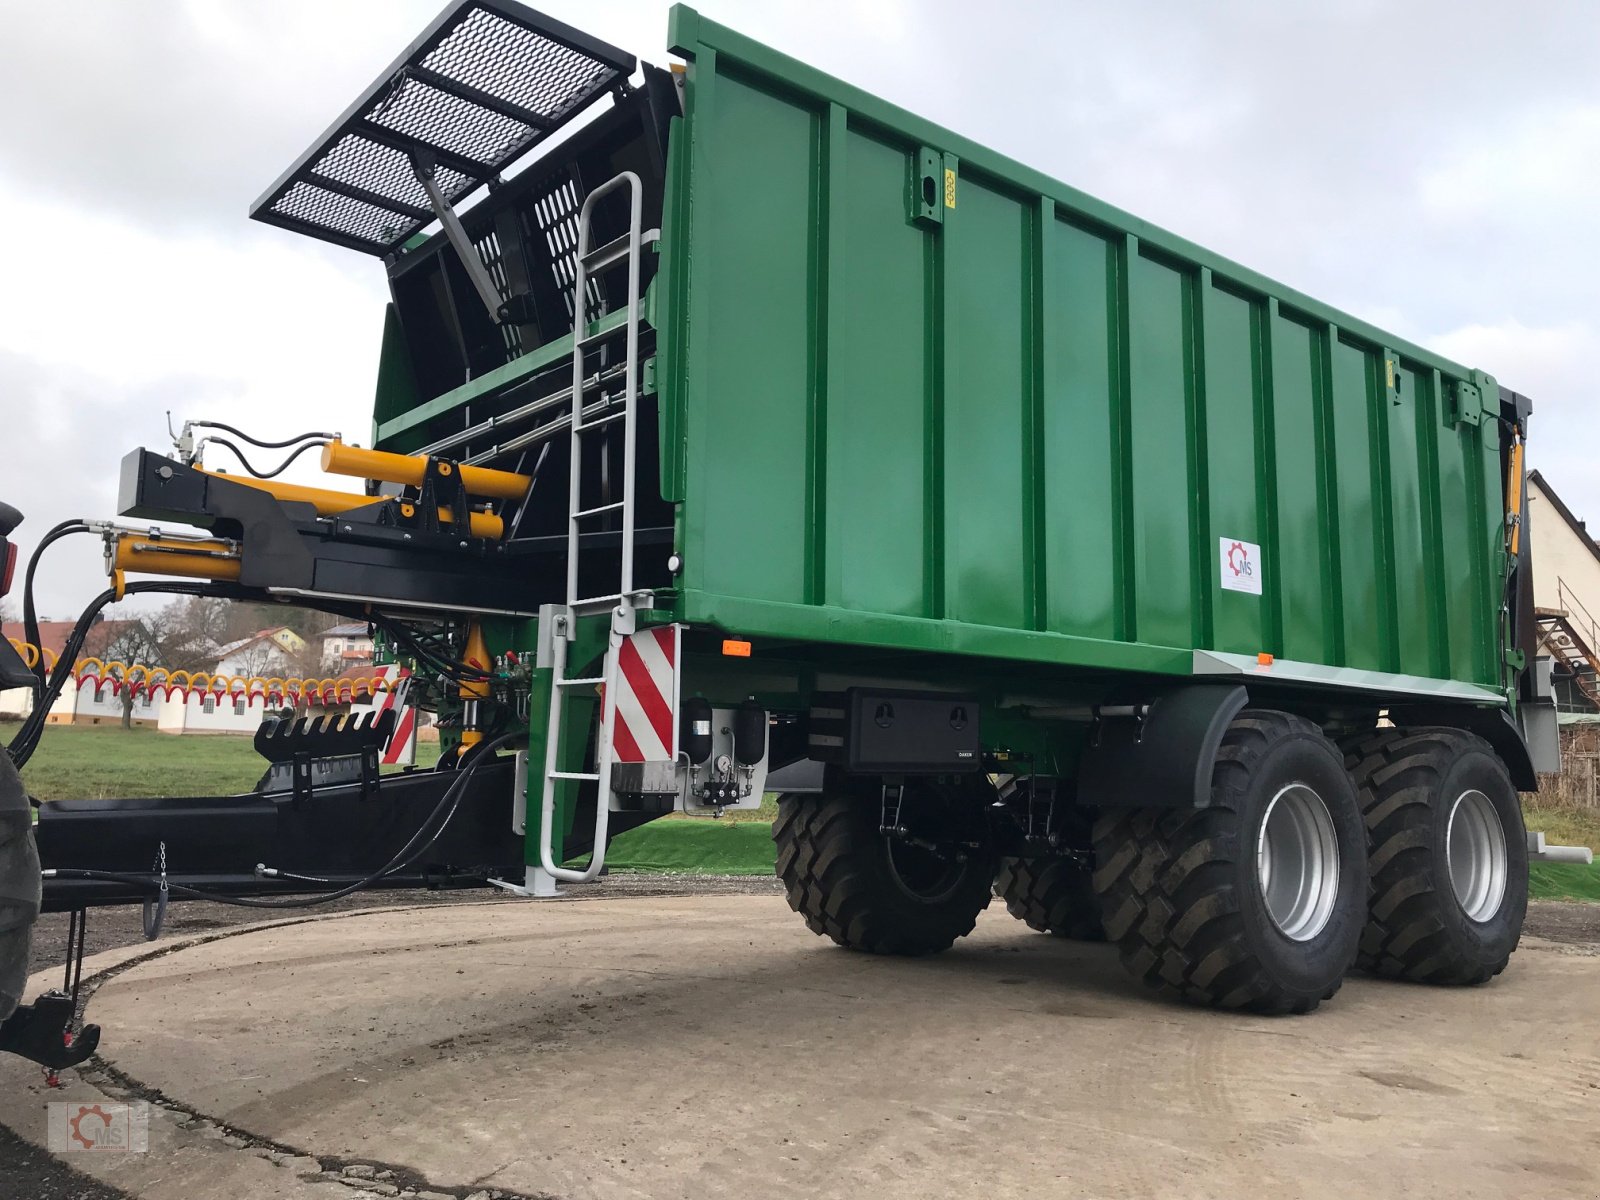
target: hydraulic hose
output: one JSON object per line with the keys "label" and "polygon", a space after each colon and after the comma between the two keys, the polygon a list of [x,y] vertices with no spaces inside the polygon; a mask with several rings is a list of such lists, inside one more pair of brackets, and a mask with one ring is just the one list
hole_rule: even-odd
{"label": "hydraulic hose", "polygon": [[330,443],[325,440],[314,440],[303,443],[274,468],[269,471],[258,470],[235,443],[223,437],[210,437],[205,440],[210,444],[222,446],[231,451],[251,476],[261,479],[273,479],[284,471],[300,456],[310,450],[322,447]]}
{"label": "hydraulic hose", "polygon": [[[51,708],[59,697],[78,657],[96,616],[108,605],[118,598],[115,589],[108,589],[96,597],[82,613],[69,636],[57,661],[57,669],[50,674],[48,683],[42,683],[36,693],[35,707],[6,749],[14,764],[20,771],[36,747]],[[213,585],[172,583],[165,581],[142,581],[126,585],[122,594],[162,593],[185,595],[216,595],[222,591]]]}
{"label": "hydraulic hose", "polygon": [[81,519],[72,519],[60,523],[49,530],[34,549],[26,568],[23,587],[23,611],[24,639],[37,650],[37,658],[31,669],[37,681],[33,688],[36,707],[43,689],[46,673],[43,650],[34,600],[34,582],[38,564],[46,547],[71,534],[90,531],[89,523]]}
{"label": "hydraulic hose", "polygon": [[[332,891],[312,895],[272,900],[228,895],[168,881],[165,886],[171,893],[233,906],[260,909],[291,909],[312,907],[348,896],[410,866],[438,841],[455,815],[470,779],[485,762],[492,761],[493,752],[518,739],[519,734],[509,733],[480,744],[463,764],[435,807],[404,846],[379,870],[361,879]],[[152,877],[93,869],[51,868],[43,872],[44,878],[81,879],[113,882],[157,892],[161,885]],[[437,819],[437,828],[428,831]]]}
{"label": "hydraulic hose", "polygon": [[195,420],[187,423],[192,427],[220,430],[262,449],[282,449],[315,439],[320,439],[320,444],[336,439],[340,435],[332,432],[309,432],[281,441],[269,441],[260,439],[248,434],[237,428],[222,422],[206,420]]}

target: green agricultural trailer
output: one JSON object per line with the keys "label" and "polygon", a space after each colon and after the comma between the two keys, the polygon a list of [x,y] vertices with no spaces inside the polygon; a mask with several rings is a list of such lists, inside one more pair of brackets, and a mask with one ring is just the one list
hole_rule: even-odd
{"label": "green agricultural trailer", "polygon": [[[312,606],[373,624],[447,741],[439,769],[379,777],[383,724],[277,721],[257,735],[270,770],[251,796],[50,804],[37,824],[47,906],[76,909],[160,894],[287,908],[360,888],[484,883],[539,897],[598,875],[613,835],[670,812],[718,817],[778,791],[777,872],[812,930],[857,951],[928,955],[966,935],[993,895],[1035,929],[1113,941],[1137,977],[1199,1003],[1301,1013],[1334,994],[1350,967],[1436,984],[1481,984],[1505,968],[1526,904],[1526,843],[1518,799],[1548,755],[1554,717],[1535,667],[1522,455],[1530,402],[1491,379],[1257,274],[677,6],[663,70],[508,0],[453,3],[253,205],[251,217],[373,257],[389,282],[370,445],[190,421],[170,454],[136,449],[123,463],[121,518],[201,527],[203,537],[80,521],[105,536],[113,586],[86,613],[127,592],[173,590]],[[317,446],[325,473],[367,481],[363,489],[290,485],[249,466],[225,435],[295,455]],[[27,725],[11,750],[23,762],[40,732]],[[45,704],[58,678],[29,674]]]}

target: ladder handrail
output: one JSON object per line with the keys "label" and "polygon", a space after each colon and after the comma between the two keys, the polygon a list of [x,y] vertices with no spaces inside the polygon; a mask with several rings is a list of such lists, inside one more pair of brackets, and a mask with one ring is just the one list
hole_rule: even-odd
{"label": "ladder handrail", "polygon": [[[591,882],[604,868],[609,821],[612,766],[611,735],[615,717],[618,665],[622,641],[634,632],[637,601],[633,585],[634,527],[642,227],[642,184],[637,174],[626,170],[589,193],[581,207],[574,261],[572,379],[568,422],[570,447],[566,606],[551,620],[551,687],[540,819],[539,868],[555,879],[570,882]],[[627,241],[628,285],[621,414],[623,444],[622,535],[618,593],[588,598],[579,596],[579,554],[581,546],[583,434],[585,430],[585,366],[588,346],[615,334],[589,335],[586,258],[592,253],[592,213],[597,202],[623,186],[630,190],[630,221]],[[565,690],[580,681],[566,679],[569,644],[575,640],[580,604],[615,601],[601,673],[601,699],[593,773],[559,771]],[[563,867],[556,861],[555,800],[557,785],[571,781],[593,781],[596,785],[596,811],[589,866],[581,870]],[[617,510],[608,504],[589,512]]]}
{"label": "ladder handrail", "polygon": [[1587,625],[1581,632],[1586,633],[1590,646],[1600,645],[1600,624],[1565,582],[1564,577],[1557,576],[1558,605],[1570,614],[1572,610],[1567,601],[1582,615]]}
{"label": "ladder handrail", "polygon": [[611,772],[610,731],[614,719],[617,663],[622,639],[631,629],[633,610],[626,600],[614,611],[604,663],[599,731],[596,738],[596,812],[590,861],[586,869],[565,868],[555,861],[554,809],[560,746],[562,693],[567,661],[567,647],[577,622],[570,608],[552,622],[552,694],[547,725],[546,762],[540,814],[540,867],[557,880],[579,883],[593,881],[604,867],[609,823],[609,784]]}
{"label": "ladder handrail", "polygon": [[596,202],[625,185],[630,191],[630,213],[628,259],[628,317],[625,323],[623,398],[623,509],[619,596],[626,597],[633,591],[633,559],[638,335],[640,298],[639,293],[642,238],[642,184],[637,174],[626,170],[590,192],[580,209],[577,245],[574,254],[572,379],[570,441],[567,605],[578,602],[578,551],[580,546],[581,476],[583,413],[583,391],[588,321],[587,300],[588,267],[585,260],[591,251],[592,213]]}

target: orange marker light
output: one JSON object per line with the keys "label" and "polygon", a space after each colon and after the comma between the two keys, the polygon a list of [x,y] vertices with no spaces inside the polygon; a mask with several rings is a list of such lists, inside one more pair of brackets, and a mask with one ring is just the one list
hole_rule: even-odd
{"label": "orange marker light", "polygon": [[747,641],[731,639],[725,639],[722,644],[722,652],[723,656],[742,657],[750,658],[752,651],[752,644]]}
{"label": "orange marker light", "polygon": [[1274,655],[1267,652],[1259,652],[1257,658],[1259,666],[1271,666],[1274,661]]}

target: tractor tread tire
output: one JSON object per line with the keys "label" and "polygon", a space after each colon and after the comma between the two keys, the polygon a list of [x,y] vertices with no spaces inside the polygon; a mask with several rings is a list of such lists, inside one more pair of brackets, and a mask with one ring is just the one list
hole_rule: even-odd
{"label": "tractor tread tire", "polygon": [[791,908],[802,916],[808,928],[844,948],[882,955],[921,956],[941,952],[974,929],[977,917],[990,901],[993,860],[975,855],[955,895],[939,903],[912,903],[893,883],[876,820],[868,820],[862,799],[846,792],[839,794],[802,794],[781,796],[772,834],[777,847],[776,870]]}
{"label": "tractor tread tire", "polygon": [[1005,903],[1009,913],[1037,931],[1068,939],[1101,942],[1106,936],[1092,882],[1092,872],[1072,859],[1065,857],[1035,858],[1008,858],[1002,859],[993,890]]}
{"label": "tractor tread tire", "polygon": [[[1321,983],[1293,985],[1254,946],[1240,880],[1242,872],[1256,869],[1241,834],[1246,796],[1261,762],[1287,738],[1322,742],[1331,767],[1339,766],[1339,751],[1312,722],[1284,712],[1252,709],[1241,712],[1225,733],[1213,769],[1210,806],[1201,809],[1151,808],[1108,810],[1096,824],[1094,889],[1101,899],[1106,936],[1118,946],[1123,965],[1144,984],[1198,1004],[1273,1014],[1305,1014],[1336,993],[1355,955],[1355,932],[1360,920],[1356,899],[1344,900],[1350,934],[1328,937],[1328,952],[1338,959],[1323,966]],[[1359,847],[1359,834],[1351,811],[1349,838]]]}
{"label": "tractor tread tire", "polygon": [[1517,849],[1526,845],[1520,824],[1508,834],[1510,902],[1517,908],[1509,936],[1488,947],[1459,935],[1464,914],[1445,909],[1456,904],[1454,894],[1430,871],[1437,800],[1453,767],[1467,756],[1478,753],[1492,760],[1503,774],[1504,768],[1488,743],[1474,734],[1454,728],[1381,729],[1345,744],[1347,766],[1355,780],[1368,834],[1371,885],[1367,923],[1363,932],[1357,966],[1373,975],[1431,985],[1470,986],[1485,983],[1504,971],[1519,939],[1526,899]]}

